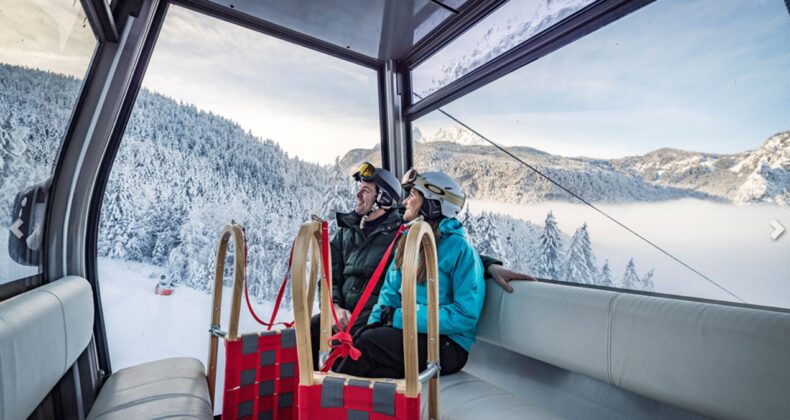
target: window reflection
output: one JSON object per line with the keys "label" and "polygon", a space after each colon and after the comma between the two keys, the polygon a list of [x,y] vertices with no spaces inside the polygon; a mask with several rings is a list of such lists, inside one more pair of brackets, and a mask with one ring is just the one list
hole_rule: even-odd
{"label": "window reflection", "polygon": [[413,98],[413,102],[417,102],[422,98],[461,77],[523,42],[531,38],[591,3],[593,0],[567,0],[563,1],[541,0],[510,0],[505,4],[413,70],[412,79],[414,90],[418,95]]}
{"label": "window reflection", "polygon": [[44,202],[48,188],[48,179],[58,149],[81,88],[82,80],[90,61],[96,42],[79,2],[39,0],[4,0],[0,20],[0,138],[0,220],[5,228],[0,232],[0,284],[40,273],[39,260],[42,232]]}

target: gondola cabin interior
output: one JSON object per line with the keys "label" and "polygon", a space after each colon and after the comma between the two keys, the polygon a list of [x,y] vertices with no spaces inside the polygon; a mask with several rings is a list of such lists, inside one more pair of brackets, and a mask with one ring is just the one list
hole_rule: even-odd
{"label": "gondola cabin interior", "polygon": [[[4,221],[0,253],[0,419],[212,418],[222,413],[225,349],[220,349],[215,394],[209,395],[207,367],[212,312],[212,288],[220,230],[232,221],[244,226],[249,309],[269,315],[288,267],[288,251],[301,224],[317,214],[335,232],[335,212],[352,210],[357,186],[349,174],[363,161],[402,175],[410,168],[447,172],[462,184],[468,199],[460,218],[475,249],[515,271],[539,277],[541,281],[513,281],[506,288],[487,278],[485,303],[468,363],[459,374],[440,376],[439,411],[442,419],[526,418],[607,419],[777,419],[790,417],[790,233],[790,68],[790,2],[779,0],[0,0],[0,220]],[[224,267],[223,324],[229,316],[235,250],[230,246]],[[243,333],[263,330],[244,306],[237,326]],[[238,418],[270,418],[271,412],[238,404]],[[292,321],[291,290],[287,289],[277,321]]]}

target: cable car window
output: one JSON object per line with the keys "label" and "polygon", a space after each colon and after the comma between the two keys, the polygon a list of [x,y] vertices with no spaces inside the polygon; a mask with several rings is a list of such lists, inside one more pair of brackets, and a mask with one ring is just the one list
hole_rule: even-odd
{"label": "cable car window", "polygon": [[[777,307],[790,307],[790,283],[788,273],[790,214],[790,77],[790,15],[785,1],[664,1],[652,4],[414,122],[414,165],[419,169],[443,170],[463,181],[471,199],[465,216],[471,240],[482,254],[499,255],[512,267],[542,278]],[[523,163],[495,148],[485,138],[503,146]]]}
{"label": "cable car window", "polygon": [[422,98],[454,81],[519,44],[533,37],[593,2],[593,0],[567,0],[563,1],[541,0],[510,0],[449,44],[419,65],[411,73],[414,96],[412,100],[415,104]]}
{"label": "cable car window", "polygon": [[0,231],[0,284],[41,273],[40,256],[45,205],[53,163],[81,89],[83,79],[96,45],[96,41],[79,2],[42,0],[3,0],[0,16],[0,219],[3,227]]}
{"label": "cable car window", "polygon": [[[170,7],[118,152],[104,193],[98,238],[98,275],[113,369],[174,356],[191,356],[206,361],[215,257],[222,227],[233,220],[247,228],[249,296],[257,313],[266,320],[287,269],[290,246],[300,224],[313,214],[334,221],[336,212],[353,209],[357,187],[345,165],[347,161],[361,162],[358,151],[380,145],[380,133],[377,72],[176,6]],[[244,308],[241,319],[240,332],[262,331]],[[379,167],[382,163],[380,148],[364,159]],[[283,309],[277,319],[290,321],[290,309]],[[225,301],[223,319],[227,319],[230,305]],[[284,301],[290,302],[290,287]],[[228,271],[227,287],[233,279]]]}

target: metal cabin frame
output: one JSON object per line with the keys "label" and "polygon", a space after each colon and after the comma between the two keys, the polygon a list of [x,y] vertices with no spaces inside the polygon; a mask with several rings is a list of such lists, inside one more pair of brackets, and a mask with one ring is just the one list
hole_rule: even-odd
{"label": "metal cabin frame", "polygon": [[[97,273],[96,248],[102,199],[119,146],[170,4],[177,5],[359,65],[375,70],[378,75],[378,88],[382,159],[384,166],[399,175],[412,165],[413,159],[411,128],[413,121],[554,51],[616,20],[649,4],[655,0],[597,0],[543,32],[414,103],[412,97],[411,71],[504,4],[508,0],[469,0],[422,39],[406,54],[383,61],[284,27],[210,0],[116,0],[109,4],[108,0],[81,0],[88,21],[97,38],[97,47],[54,165],[52,186],[47,206],[45,225],[46,239],[43,245],[43,275],[25,279],[25,288],[32,288],[67,275],[82,275],[92,283],[95,304],[94,343],[52,393],[58,394],[62,411],[71,412],[91,403],[106,374],[111,372]],[[414,0],[387,0],[387,13],[397,13],[399,7],[412,8]],[[755,305],[716,302],[727,305],[767,308]],[[708,300],[677,296],[671,298],[699,301]],[[98,360],[98,370],[91,360]],[[569,285],[575,287],[598,287],[594,286]],[[630,293],[659,294],[625,291]]]}

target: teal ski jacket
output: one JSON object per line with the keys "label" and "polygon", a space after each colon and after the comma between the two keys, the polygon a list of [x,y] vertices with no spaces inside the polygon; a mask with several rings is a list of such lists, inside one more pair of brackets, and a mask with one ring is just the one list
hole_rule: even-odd
{"label": "teal ski jacket", "polygon": [[[475,341],[477,324],[484,303],[485,291],[483,266],[477,253],[466,241],[461,223],[455,219],[446,218],[440,222],[439,229],[441,236],[437,244],[439,280],[439,333],[447,336],[468,351]],[[390,265],[376,304],[373,308],[368,323],[380,322],[381,306],[391,306],[397,308],[394,315],[393,326],[402,330],[403,326],[401,295],[401,270],[396,268],[394,259]],[[427,310],[427,285],[417,283],[417,332],[426,333],[428,321]]]}

